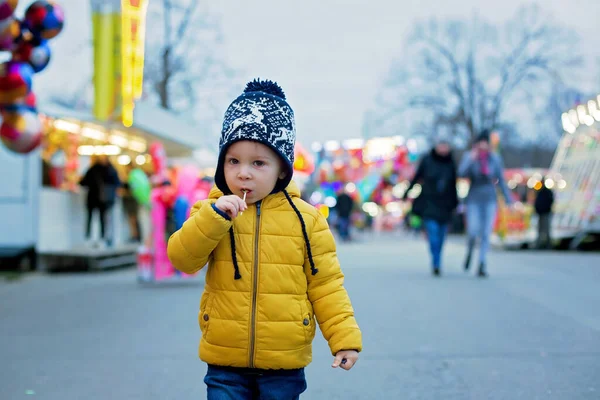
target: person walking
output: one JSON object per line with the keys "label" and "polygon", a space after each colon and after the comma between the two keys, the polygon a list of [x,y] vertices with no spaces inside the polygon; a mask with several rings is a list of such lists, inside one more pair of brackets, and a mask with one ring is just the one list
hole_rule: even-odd
{"label": "person walking", "polygon": [[342,241],[346,242],[350,241],[350,235],[351,215],[354,208],[354,201],[350,195],[346,192],[345,186],[339,190],[337,195],[335,208],[337,216],[337,223],[338,231],[342,240]]}
{"label": "person walking", "polygon": [[458,199],[456,187],[456,165],[453,159],[450,141],[447,136],[438,136],[435,145],[430,152],[423,158],[418,167],[414,177],[404,195],[404,199],[415,184],[420,183],[422,188],[420,194],[413,204],[413,213],[422,218],[428,241],[431,258],[432,274],[439,277],[441,273],[441,257],[449,222],[458,203]]}
{"label": "person walking", "polygon": [[470,180],[470,186],[466,201],[467,231],[468,235],[467,252],[464,267],[465,271],[469,270],[475,245],[478,238],[480,239],[478,277],[487,277],[486,258],[490,243],[490,238],[497,213],[497,203],[496,182],[500,186],[507,205],[512,204],[511,196],[503,175],[504,169],[502,160],[499,154],[491,151],[490,142],[490,131],[484,130],[477,136],[470,152],[464,155],[458,169],[458,175]]}
{"label": "person walking", "polygon": [[534,206],[536,213],[538,216],[538,230],[537,247],[540,249],[547,249],[551,248],[551,222],[552,208],[554,201],[554,195],[551,189],[547,185],[545,179],[542,179],[542,187],[537,194]]}

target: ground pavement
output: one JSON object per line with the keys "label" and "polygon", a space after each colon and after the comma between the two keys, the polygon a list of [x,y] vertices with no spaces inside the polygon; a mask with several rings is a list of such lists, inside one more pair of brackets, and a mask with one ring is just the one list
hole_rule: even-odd
{"label": "ground pavement", "polygon": [[[364,350],[356,367],[348,372],[330,368],[332,357],[318,332],[313,362],[307,369],[308,388],[302,399],[566,399],[600,399],[600,256],[596,254],[520,251],[492,251],[489,261],[490,279],[482,280],[462,271],[463,240],[451,238],[446,249],[443,276],[435,279],[429,274],[427,252],[421,239],[398,234],[367,238],[359,244],[340,244],[339,254],[346,276],[346,281],[364,337]],[[0,400],[35,398],[51,400],[205,399],[204,366],[195,356],[199,334],[196,317],[202,286],[201,278],[191,284],[143,287],[136,283],[133,269],[108,272],[28,276],[23,279],[0,284]]]}

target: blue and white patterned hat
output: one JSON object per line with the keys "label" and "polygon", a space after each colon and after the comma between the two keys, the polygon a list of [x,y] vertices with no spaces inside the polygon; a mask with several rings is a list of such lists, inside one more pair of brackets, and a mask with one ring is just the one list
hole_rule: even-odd
{"label": "blue and white patterned hat", "polygon": [[277,182],[274,192],[280,191],[286,188],[292,178],[294,158],[294,151],[296,135],[294,113],[292,109],[287,102],[283,90],[274,82],[268,80],[262,81],[257,79],[248,83],[243,94],[233,101],[225,113],[219,147],[219,158],[215,175],[215,183],[220,190],[227,194],[231,192],[227,186],[224,175],[224,158],[228,147],[235,142],[242,140],[249,140],[258,142],[266,145],[273,149],[282,159],[288,171],[286,177]]}

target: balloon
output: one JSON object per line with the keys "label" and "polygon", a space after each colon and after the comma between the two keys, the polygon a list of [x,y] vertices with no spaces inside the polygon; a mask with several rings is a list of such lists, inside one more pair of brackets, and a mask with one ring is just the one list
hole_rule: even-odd
{"label": "balloon", "polygon": [[0,0],[0,21],[2,21],[12,16],[18,4],[18,0]]}
{"label": "balloon", "polygon": [[177,196],[183,196],[189,201],[190,201],[199,179],[199,170],[195,167],[190,165],[180,168],[178,175],[177,182]]}
{"label": "balloon", "polygon": [[14,49],[16,40],[21,34],[21,29],[19,21],[11,16],[3,20],[0,20],[0,51],[11,51]]}
{"label": "balloon", "polygon": [[190,200],[190,204],[194,204],[198,201],[207,199],[209,195],[211,188],[211,183],[203,180],[199,181],[194,191]]}
{"label": "balloon", "polygon": [[0,104],[0,109],[3,111],[17,112],[28,111],[37,112],[37,107],[36,105],[37,101],[34,92],[31,92],[25,97],[17,100],[10,104]]}
{"label": "balloon", "polygon": [[166,155],[164,147],[161,142],[154,142],[150,145],[149,152],[151,156],[155,174],[160,175],[166,175],[166,171],[167,163]]}
{"label": "balloon", "polygon": [[176,200],[173,209],[175,225],[175,229],[178,230],[182,227],[188,216],[190,207],[189,206],[189,201],[183,196],[179,196]]}
{"label": "balloon", "polygon": [[0,128],[0,138],[6,147],[12,151],[23,154],[28,153],[38,147],[41,142],[42,134],[42,125],[39,117],[36,113],[29,111],[21,112],[3,112],[3,122]]}
{"label": "balloon", "polygon": [[136,168],[129,173],[128,183],[131,190],[132,195],[140,205],[141,204],[145,206],[150,206],[151,185],[145,173],[140,169]]}
{"label": "balloon", "polygon": [[57,36],[62,30],[64,23],[64,14],[61,6],[53,1],[43,0],[39,0],[34,2],[27,8],[23,22],[23,24],[34,36],[46,39],[51,39]]}
{"label": "balloon", "polygon": [[35,73],[39,73],[46,68],[50,61],[51,55],[51,50],[46,39],[45,40],[37,41],[22,42],[17,45],[15,50],[13,50],[13,60],[29,63]]}
{"label": "balloon", "polygon": [[32,79],[34,72],[31,66],[27,63],[10,61],[0,65],[0,104],[11,104],[17,99],[25,97],[30,93],[32,85]]}

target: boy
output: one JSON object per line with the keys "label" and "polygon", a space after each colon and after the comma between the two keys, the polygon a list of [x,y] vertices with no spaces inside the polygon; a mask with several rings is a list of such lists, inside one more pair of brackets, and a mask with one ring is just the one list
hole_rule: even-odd
{"label": "boy", "polygon": [[325,219],[315,208],[301,200],[299,191],[292,179],[295,138],[294,114],[279,86],[273,82],[256,80],[247,84],[243,94],[230,105],[225,114],[213,189],[208,199],[195,204],[187,221],[169,240],[168,255],[174,266],[183,272],[194,273],[208,263],[205,288],[200,304],[199,321],[202,336],[199,348],[199,357],[209,365],[205,379],[209,399],[297,399],[306,388],[304,369],[311,361],[316,318],[335,358],[331,367],[349,370],[355,364],[362,349],[362,339],[349,298],[343,284],[343,277],[336,254],[335,243]]}

